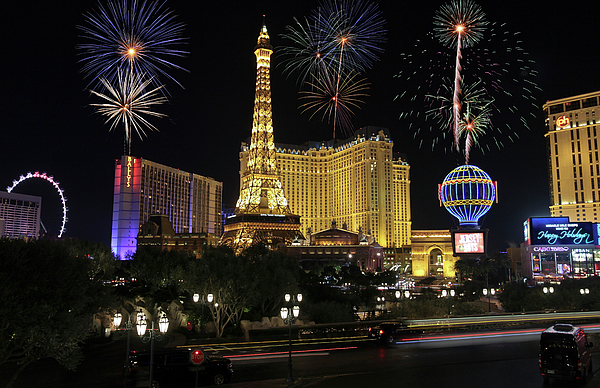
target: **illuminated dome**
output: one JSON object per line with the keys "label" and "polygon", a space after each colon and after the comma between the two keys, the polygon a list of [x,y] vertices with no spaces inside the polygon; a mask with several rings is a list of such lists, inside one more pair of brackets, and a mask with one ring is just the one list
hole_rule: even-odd
{"label": "illuminated dome", "polygon": [[445,208],[455,217],[458,219],[461,226],[476,228],[478,227],[478,220],[489,211],[496,197],[496,188],[495,184],[487,173],[475,166],[471,165],[464,165],[456,168],[447,175],[440,187],[440,199]]}

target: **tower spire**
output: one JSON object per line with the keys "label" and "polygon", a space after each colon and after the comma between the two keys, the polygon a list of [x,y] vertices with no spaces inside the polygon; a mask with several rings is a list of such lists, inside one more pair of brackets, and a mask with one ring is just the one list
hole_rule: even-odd
{"label": "tower spire", "polygon": [[252,213],[291,214],[287,200],[284,195],[276,164],[276,157],[273,133],[270,79],[270,57],[273,52],[266,25],[263,20],[263,25],[254,52],[256,58],[257,68],[252,132],[250,148],[246,168],[242,175],[242,184],[240,196],[236,206],[235,213]]}
{"label": "tower spire", "polygon": [[263,24],[254,51],[257,67],[251,143],[246,157],[242,157],[240,194],[233,216],[227,219],[221,244],[230,246],[238,251],[258,241],[272,247],[280,243],[289,244],[296,236],[301,236],[300,227],[300,216],[292,214],[285,196],[278,170],[273,132],[270,79],[270,59],[273,49],[263,15]]}

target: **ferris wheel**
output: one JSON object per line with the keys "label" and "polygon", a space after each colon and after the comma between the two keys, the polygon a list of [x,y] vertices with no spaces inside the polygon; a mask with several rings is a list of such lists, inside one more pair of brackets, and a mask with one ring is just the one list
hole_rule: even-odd
{"label": "ferris wheel", "polygon": [[[33,173],[29,172],[25,175],[21,175],[18,180],[13,180],[12,186],[7,187],[7,192],[11,192],[18,186],[21,188],[27,185],[27,181],[31,181],[40,179],[51,184],[56,192],[60,201],[60,209],[56,212],[58,216],[52,217],[52,220],[42,218],[42,227],[48,234],[48,229],[44,223],[46,221],[48,228],[56,228],[58,238],[62,237],[65,230],[65,226],[67,221],[67,212],[66,199],[64,195],[64,191],[59,187],[59,182],[55,181],[53,177],[48,175],[45,173],[36,172]],[[25,194],[38,195],[38,193],[27,192],[27,190],[18,190],[19,193]],[[47,223],[52,222],[52,226]],[[57,221],[53,219],[57,217]]]}

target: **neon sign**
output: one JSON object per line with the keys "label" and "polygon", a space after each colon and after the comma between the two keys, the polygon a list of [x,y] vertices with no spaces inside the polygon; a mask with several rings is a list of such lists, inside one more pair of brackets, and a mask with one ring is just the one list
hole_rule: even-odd
{"label": "neon sign", "polygon": [[534,230],[532,234],[532,245],[581,245],[594,244],[594,242],[591,223],[568,223],[564,224],[557,223],[553,224],[546,224],[545,227]]}
{"label": "neon sign", "polygon": [[127,159],[127,187],[130,188],[131,186],[132,174],[133,166],[132,159],[134,159],[130,156],[128,156]]}
{"label": "neon sign", "polygon": [[559,127],[563,128],[569,126],[570,122],[570,118],[564,115],[559,117],[556,120],[556,125]]}
{"label": "neon sign", "polygon": [[561,246],[551,246],[547,247],[541,246],[535,246],[533,249],[534,252],[567,252],[569,251],[569,247]]}

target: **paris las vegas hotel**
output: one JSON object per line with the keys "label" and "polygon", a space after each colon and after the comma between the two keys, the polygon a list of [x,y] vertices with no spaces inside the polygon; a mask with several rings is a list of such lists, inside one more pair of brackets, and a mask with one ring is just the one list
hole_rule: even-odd
{"label": "paris las vegas hotel", "polygon": [[[334,223],[346,231],[368,236],[382,248],[391,248],[390,261],[398,260],[400,252],[409,257],[411,229],[409,165],[403,158],[393,154],[393,143],[386,128],[366,127],[357,131],[353,137],[341,141],[309,142],[302,145],[275,144],[276,165],[284,192],[291,212],[301,217],[300,231],[304,236],[330,229]],[[222,183],[206,177],[182,171],[140,158],[124,156],[115,162],[115,183],[113,213],[112,250],[123,258],[130,252],[134,252],[143,237],[148,238],[158,230],[144,227],[154,213],[167,216],[177,234],[200,232],[218,236],[221,232],[220,212],[222,207]],[[244,176],[248,166],[249,144],[242,143],[240,158],[240,176]],[[257,88],[270,88],[269,82],[263,79]],[[258,42],[268,37],[265,25]],[[267,114],[270,118],[270,90]],[[259,71],[257,81],[266,77]],[[263,70],[268,76],[269,66],[263,66]],[[379,267],[383,268],[385,263],[382,256]],[[264,113],[262,107],[257,109]]]}

